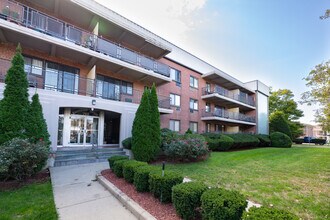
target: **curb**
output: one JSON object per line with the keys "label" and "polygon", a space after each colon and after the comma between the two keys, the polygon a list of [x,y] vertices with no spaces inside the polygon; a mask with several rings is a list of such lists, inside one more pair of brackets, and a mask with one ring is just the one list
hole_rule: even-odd
{"label": "curb", "polygon": [[140,220],[157,220],[157,219],[135,202],[119,189],[100,174],[97,174],[96,177],[99,183],[104,187],[116,198],[136,217]]}

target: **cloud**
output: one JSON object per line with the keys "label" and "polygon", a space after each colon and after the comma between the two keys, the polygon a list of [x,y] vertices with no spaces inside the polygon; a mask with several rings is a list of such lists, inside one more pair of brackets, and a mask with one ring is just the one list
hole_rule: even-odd
{"label": "cloud", "polygon": [[98,2],[140,25],[172,42],[179,44],[184,44],[184,42],[187,37],[187,33],[203,23],[202,17],[198,15],[205,5],[207,0],[164,0],[166,1],[158,0],[141,0],[137,1],[131,0],[95,0]]}

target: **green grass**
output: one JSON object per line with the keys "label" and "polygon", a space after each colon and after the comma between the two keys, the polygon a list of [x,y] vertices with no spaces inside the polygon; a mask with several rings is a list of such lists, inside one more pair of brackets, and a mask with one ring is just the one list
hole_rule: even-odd
{"label": "green grass", "polygon": [[53,198],[52,187],[50,181],[45,183],[40,183],[28,185],[23,187],[19,189],[6,191],[0,191],[0,220],[22,219],[26,220],[33,219],[52,220],[58,218]]}
{"label": "green grass", "polygon": [[247,196],[250,200],[260,203],[265,206],[273,205],[278,208],[285,209],[294,213],[304,219],[330,219],[330,149],[301,147],[294,147],[289,149],[279,148],[261,148],[257,149],[232,152],[213,152],[207,161],[185,164],[168,165],[166,169],[176,171],[194,180],[199,180],[204,182],[210,186],[217,186],[237,190]]}

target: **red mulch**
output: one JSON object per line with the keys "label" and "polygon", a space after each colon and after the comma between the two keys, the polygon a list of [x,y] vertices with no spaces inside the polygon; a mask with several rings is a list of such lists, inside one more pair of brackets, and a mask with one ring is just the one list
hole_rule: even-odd
{"label": "red mulch", "polygon": [[157,219],[160,220],[179,220],[181,219],[176,213],[175,209],[171,203],[167,204],[162,203],[157,199],[150,193],[149,192],[141,193],[136,191],[134,185],[126,182],[124,178],[119,178],[109,169],[108,169],[101,172],[102,175],[113,184],[122,191],[129,197],[139,204],[140,206],[146,210]]}
{"label": "red mulch", "polygon": [[10,180],[2,182],[0,180],[0,191],[4,191],[8,190],[17,189],[29,184],[36,183],[40,183],[48,181],[50,178],[50,173],[48,169],[46,169],[29,178],[25,180],[21,181],[14,180]]}

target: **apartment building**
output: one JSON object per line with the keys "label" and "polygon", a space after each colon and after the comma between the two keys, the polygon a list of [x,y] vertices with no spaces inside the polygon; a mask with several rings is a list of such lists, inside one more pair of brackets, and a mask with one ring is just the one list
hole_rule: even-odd
{"label": "apartment building", "polygon": [[121,141],[131,135],[132,124],[144,89],[156,83],[161,117],[161,127],[168,128],[183,133],[189,128],[194,132],[244,132],[268,134],[268,102],[269,88],[258,80],[244,83],[140,26],[92,0],[20,0],[16,1],[0,0],[0,97],[4,89],[4,78],[18,43],[22,45],[25,62],[25,69],[32,94],[37,91],[40,97],[51,138],[53,151],[61,147],[89,146],[93,145],[106,146],[120,146]]}
{"label": "apartment building", "polygon": [[324,139],[329,139],[330,134],[328,132],[324,131],[321,125],[303,124],[303,135],[300,137],[310,137]]}

